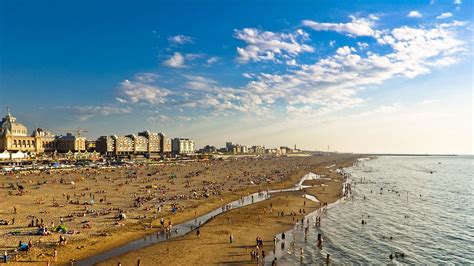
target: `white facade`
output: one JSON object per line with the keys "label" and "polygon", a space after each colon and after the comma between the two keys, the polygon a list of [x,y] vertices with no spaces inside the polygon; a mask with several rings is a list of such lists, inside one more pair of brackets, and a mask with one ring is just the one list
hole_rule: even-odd
{"label": "white facade", "polygon": [[195,144],[193,140],[181,138],[176,138],[172,140],[172,149],[173,153],[178,154],[190,154],[195,152]]}

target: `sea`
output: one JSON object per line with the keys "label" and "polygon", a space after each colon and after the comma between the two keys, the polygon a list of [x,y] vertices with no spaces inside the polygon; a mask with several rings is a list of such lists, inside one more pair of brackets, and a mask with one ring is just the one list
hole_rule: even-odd
{"label": "sea", "polygon": [[[326,255],[330,255],[331,264],[474,264],[474,156],[448,156],[404,157],[384,156],[374,159],[361,161],[353,167],[345,170],[351,173],[352,195],[330,206],[327,211],[308,215],[309,224],[305,221],[304,226],[298,226],[287,232],[284,240],[277,234],[278,242],[272,255],[276,255],[278,265],[294,265],[325,264]],[[322,234],[323,244],[321,249],[317,247],[317,234]],[[321,226],[315,226],[313,220],[316,215],[321,216]],[[309,226],[306,236],[304,228]],[[362,224],[363,219],[367,224]]]}

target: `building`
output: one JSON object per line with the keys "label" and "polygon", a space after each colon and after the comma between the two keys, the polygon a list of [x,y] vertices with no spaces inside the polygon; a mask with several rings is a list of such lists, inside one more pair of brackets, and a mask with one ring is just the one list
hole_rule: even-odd
{"label": "building", "polygon": [[188,139],[184,138],[174,138],[172,141],[172,152],[175,154],[190,154],[194,153],[195,149],[194,148],[195,145],[193,140]]}
{"label": "building", "polygon": [[149,143],[147,137],[140,135],[131,134],[131,135],[126,136],[129,137],[133,140],[133,154],[146,154],[148,153],[148,149]]}
{"label": "building", "polygon": [[57,147],[56,136],[48,132],[41,128],[36,128],[32,135],[35,137],[39,137],[41,140],[41,145],[39,153],[40,152],[53,152],[57,150]]}
{"label": "building", "polygon": [[210,154],[217,153],[218,149],[215,146],[207,145],[199,151],[200,153],[205,154]]}
{"label": "building", "polygon": [[121,136],[119,136],[113,135],[115,145],[114,150],[114,154],[120,155],[124,155],[133,154],[135,150],[135,147],[133,135]]}
{"label": "building", "polygon": [[75,136],[68,132],[65,136],[56,136],[41,128],[36,128],[29,137],[27,128],[22,124],[17,122],[16,118],[11,115],[9,108],[7,108],[7,115],[2,120],[0,128],[0,152],[4,151],[15,152],[21,151],[22,152],[28,152],[37,154],[59,152],[63,153],[72,152],[81,152],[86,151],[86,139],[83,137]]}
{"label": "building", "polygon": [[166,153],[171,153],[172,149],[172,145],[171,140],[162,133],[156,133],[148,131],[143,131],[136,134],[131,134],[123,136],[112,135],[110,136],[102,136],[97,139],[96,144],[96,150],[102,154],[111,155],[146,155],[152,157],[155,155]]}
{"label": "building", "polygon": [[281,154],[283,155],[293,153],[293,150],[290,148],[285,146],[281,146],[280,149]]}
{"label": "building", "polygon": [[46,150],[50,150],[54,148],[54,136],[41,129],[36,129],[30,137],[28,133],[27,127],[20,123],[18,123],[15,117],[11,115],[9,107],[7,110],[7,115],[3,117],[0,125],[0,152],[6,151],[11,152],[15,152],[22,151],[20,152],[42,153]]}
{"label": "building", "polygon": [[265,153],[265,149],[266,151],[265,147],[261,146],[252,146],[251,151],[252,149],[252,153],[259,155],[264,155]]}
{"label": "building", "polygon": [[159,138],[160,136],[161,149],[162,154],[170,154],[172,151],[172,143],[171,139],[166,137],[164,133],[160,132],[159,134],[158,132]]}
{"label": "building", "polygon": [[138,132],[138,136],[146,139],[147,145],[146,149],[148,154],[157,153],[161,153],[162,149],[161,140],[159,133],[153,133],[149,131]]}
{"label": "building", "polygon": [[233,142],[227,141],[226,144],[226,148],[227,152],[234,152],[235,143]]}
{"label": "building", "polygon": [[92,152],[96,151],[96,141],[94,140],[86,140],[86,149],[88,152]]}
{"label": "building", "polygon": [[112,137],[114,136],[100,136],[96,141],[96,151],[102,154],[109,155],[113,155],[115,151],[115,138]]}
{"label": "building", "polygon": [[64,136],[60,136],[56,137],[55,142],[55,148],[58,152],[62,153],[73,152],[81,152],[86,151],[86,139],[87,138],[83,137],[76,136],[70,133],[68,133]]}
{"label": "building", "polygon": [[248,146],[237,144],[233,142],[227,141],[226,143],[225,152],[231,153],[234,154],[243,154],[252,153]]}

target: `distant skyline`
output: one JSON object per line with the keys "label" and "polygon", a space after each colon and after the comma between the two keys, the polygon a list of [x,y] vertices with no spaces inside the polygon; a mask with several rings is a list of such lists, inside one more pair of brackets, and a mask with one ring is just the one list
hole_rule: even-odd
{"label": "distant skyline", "polygon": [[136,133],[143,130],[163,132],[172,137],[188,137],[194,139],[198,148],[207,145],[224,146],[226,140],[247,145],[292,146],[296,144],[299,148],[364,153],[436,153],[474,154],[473,131],[473,1],[344,1],[220,1],[162,1],[101,0],[76,2],[62,1],[0,1],[0,111],[3,118],[9,105],[14,116],[32,132],[35,125],[46,129],[87,128],[86,136],[92,140],[101,135]]}

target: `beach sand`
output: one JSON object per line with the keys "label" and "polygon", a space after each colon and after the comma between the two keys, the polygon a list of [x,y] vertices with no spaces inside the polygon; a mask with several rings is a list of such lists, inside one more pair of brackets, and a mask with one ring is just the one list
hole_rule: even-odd
{"label": "beach sand", "polygon": [[[70,259],[80,259],[119,246],[132,240],[159,230],[159,218],[172,219],[174,224],[193,219],[195,214],[199,216],[242,196],[259,190],[288,188],[292,186],[305,174],[311,171],[340,180],[340,176],[326,166],[335,164],[339,167],[351,166],[358,156],[340,154],[324,156],[268,158],[179,163],[181,164],[132,167],[125,169],[67,171],[59,172],[5,176],[0,176],[2,199],[0,207],[0,218],[9,221],[15,216],[15,225],[0,225],[0,233],[4,240],[0,249],[10,251],[15,248],[20,240],[27,242],[31,239],[34,247],[28,254],[21,253],[16,260],[42,265],[48,260],[53,261],[53,250],[57,248],[59,256],[54,264],[67,264]],[[174,262],[176,258],[192,256],[193,252],[178,251],[182,247],[196,248],[196,253],[200,254],[198,244],[219,239],[218,245],[213,246],[205,261],[212,264],[232,260],[249,260],[250,256],[246,254],[227,256],[234,247],[224,248],[229,236],[228,232],[232,233],[239,245],[251,245],[258,234],[267,241],[273,241],[273,235],[291,227],[291,217],[273,217],[269,214],[262,214],[262,219],[253,225],[249,217],[272,203],[275,210],[280,208],[286,212],[291,209],[296,209],[304,199],[297,192],[273,197],[267,201],[232,211],[216,218],[203,226],[201,238],[196,242],[192,233],[179,238],[125,254],[106,263],[114,263],[120,260],[131,261],[139,257],[149,266],[152,260],[160,265],[160,260],[150,254],[159,253],[163,263]],[[64,223],[68,228],[80,233],[66,236],[69,243],[65,246],[56,245],[60,233],[54,233],[50,236],[36,236],[27,234],[37,230],[27,226],[32,216],[42,218],[48,227],[53,220],[57,226],[60,217],[64,217]],[[322,201],[330,203],[341,196],[341,181],[328,181],[328,187],[316,186],[313,193]],[[9,188],[9,183],[18,183],[28,191],[19,197],[16,190]],[[127,213],[127,220],[118,222],[114,217],[121,212]],[[89,201],[93,194],[95,205],[83,205],[84,201]],[[152,200],[140,202],[134,206],[135,200],[139,197]],[[176,204],[179,209],[175,214],[170,211],[172,204]],[[66,203],[68,194],[72,201],[79,200],[79,204]],[[232,217],[232,225],[224,224],[228,216]],[[170,254],[161,254],[160,250],[170,248]],[[163,204],[162,213],[158,212],[156,206]],[[21,235],[8,235],[17,230]],[[17,213],[13,214],[13,206],[17,207]],[[84,228],[84,224],[90,224],[90,228]],[[308,209],[319,207],[308,205]],[[219,230],[212,229],[213,224]],[[193,259],[189,258],[187,262],[191,263]],[[61,176],[65,182],[60,182]]]}

